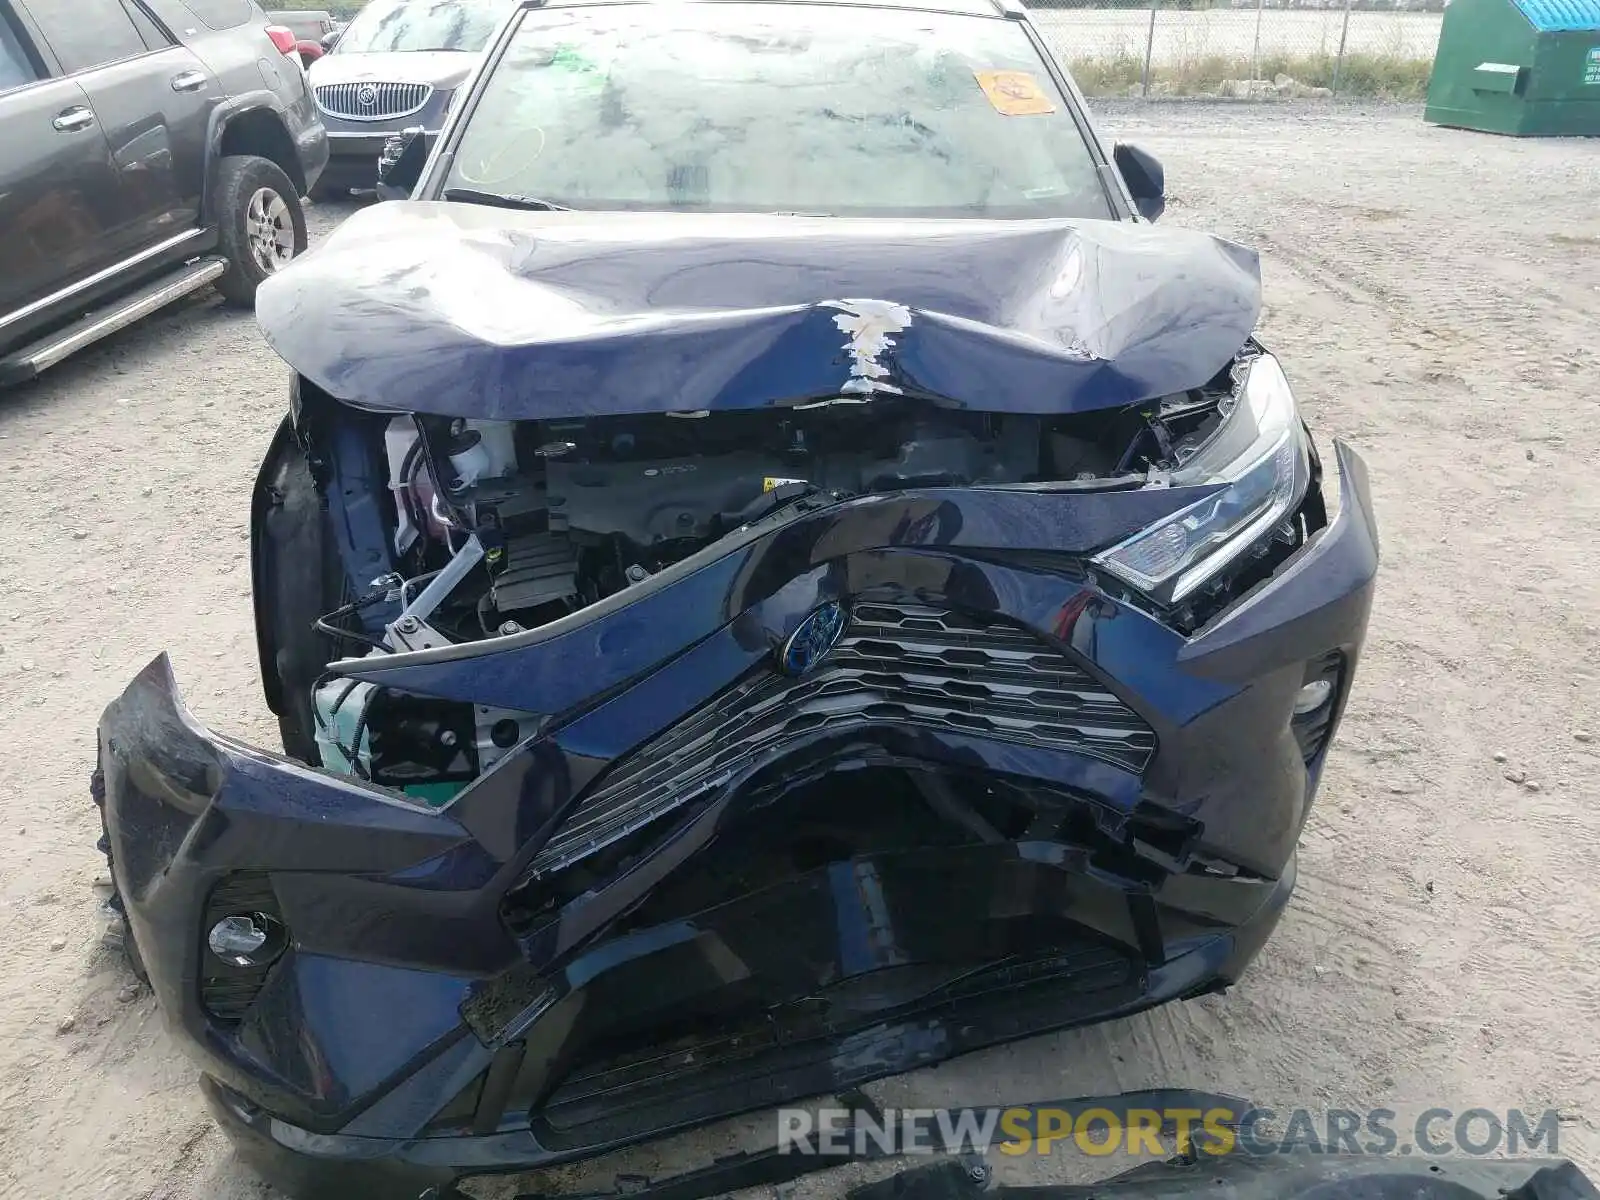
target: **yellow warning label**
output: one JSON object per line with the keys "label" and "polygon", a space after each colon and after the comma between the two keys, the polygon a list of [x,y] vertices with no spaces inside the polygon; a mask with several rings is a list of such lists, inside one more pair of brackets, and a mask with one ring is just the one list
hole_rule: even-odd
{"label": "yellow warning label", "polygon": [[769,492],[779,487],[792,484],[803,484],[809,482],[803,479],[780,477],[764,477],[762,491]]}
{"label": "yellow warning label", "polygon": [[1003,115],[1012,116],[1041,115],[1056,112],[1056,104],[1031,73],[1017,70],[988,70],[975,72],[976,78],[994,108]]}

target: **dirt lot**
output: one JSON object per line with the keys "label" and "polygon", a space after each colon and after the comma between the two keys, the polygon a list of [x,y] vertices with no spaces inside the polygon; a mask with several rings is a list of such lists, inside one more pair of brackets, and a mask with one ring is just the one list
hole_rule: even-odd
{"label": "dirt lot", "polygon": [[[1425,128],[1410,108],[1135,106],[1100,110],[1107,131],[1143,142],[1164,157],[1175,201],[1170,220],[1216,229],[1264,250],[1268,341],[1283,354],[1319,436],[1348,438],[1369,459],[1385,541],[1385,570],[1352,708],[1303,844],[1301,886],[1284,923],[1245,983],[1230,995],[976,1056],[876,1089],[892,1103],[1020,1100],[1177,1083],[1217,1088],[1276,1105],[1562,1109],[1561,1151],[1600,1168],[1600,992],[1594,977],[1600,958],[1600,569],[1595,558],[1600,511],[1600,142],[1521,142]],[[0,399],[0,477],[13,489],[0,547],[0,724],[10,748],[0,829],[0,1196],[218,1200],[260,1195],[201,1112],[189,1067],[163,1032],[152,1001],[102,948],[92,881],[102,868],[87,785],[97,713],[154,652],[167,646],[194,709],[222,731],[270,743],[274,733],[256,685],[245,537],[251,474],[284,407],[284,372],[247,319],[206,304],[169,314],[61,367],[40,384]],[[313,224],[324,232],[344,213],[323,208]]]}

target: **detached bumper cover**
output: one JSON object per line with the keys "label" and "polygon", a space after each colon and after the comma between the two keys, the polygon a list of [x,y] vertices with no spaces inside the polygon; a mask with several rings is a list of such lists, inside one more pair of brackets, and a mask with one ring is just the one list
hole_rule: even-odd
{"label": "detached bumper cover", "polygon": [[[363,672],[387,686],[547,714],[546,727],[441,811],[211,735],[182,708],[164,655],[144,670],[101,719],[100,756],[113,874],[163,1013],[205,1074],[212,1108],[252,1163],[299,1194],[370,1195],[593,1154],[704,1120],[847,1087],[992,1044],[1212,990],[1236,980],[1274,927],[1294,885],[1294,850],[1365,634],[1378,555],[1364,465],[1341,445],[1341,512],[1275,575],[1191,639],[1098,589],[1074,560],[1186,499],[1132,492],[1071,495],[959,489],[842,505],[753,529],[750,538],[593,608],[551,636],[507,639],[493,652],[426,652]],[[859,855],[727,901],[652,922],[618,920],[704,862],[708,845],[757,798],[828,773],[885,764],[1032,791],[1058,799],[1064,820],[998,839]],[[204,947],[210,923],[239,910],[261,912],[288,931],[286,950],[263,967],[224,969]],[[855,625],[812,674],[782,678],[772,653],[827,600],[850,604]],[[1308,663],[1343,663],[1331,714],[1309,753],[1289,721]],[[617,1050],[630,1031],[670,1026],[677,1014],[733,1011],[759,981],[760,1019],[683,1030],[652,1054]],[[657,832],[646,851],[574,890],[551,886],[596,849],[642,828]],[[546,896],[510,919],[513,900]]]}

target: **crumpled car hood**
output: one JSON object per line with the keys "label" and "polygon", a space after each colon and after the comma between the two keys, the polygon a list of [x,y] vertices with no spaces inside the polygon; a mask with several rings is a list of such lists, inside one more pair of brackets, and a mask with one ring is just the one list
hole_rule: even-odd
{"label": "crumpled car hood", "polygon": [[1254,251],[1199,232],[1094,220],[1009,221],[824,218],[749,215],[522,212],[461,203],[389,202],[354,215],[318,249],[260,286],[257,317],[270,344],[297,371],[340,400],[365,407],[487,419],[557,419],[621,413],[753,409],[844,396],[901,393],[986,411],[1048,414],[1120,406],[1203,385],[1225,366],[1254,330],[1260,307],[1259,263]]}

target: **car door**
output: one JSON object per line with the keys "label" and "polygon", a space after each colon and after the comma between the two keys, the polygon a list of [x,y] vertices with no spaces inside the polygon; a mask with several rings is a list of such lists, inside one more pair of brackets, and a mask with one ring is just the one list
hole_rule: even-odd
{"label": "car door", "polygon": [[22,0],[56,57],[87,94],[97,122],[108,143],[116,174],[119,217],[113,239],[120,250],[131,255],[197,226],[205,177],[206,140],[210,111],[223,98],[215,77],[191,51],[180,45],[134,0]]}
{"label": "car door", "polygon": [[110,242],[119,217],[116,200],[117,174],[87,96],[76,80],[61,76],[36,41],[36,32],[6,0],[0,0],[0,127],[4,149],[0,154],[0,343],[13,341],[15,332],[56,293],[113,262],[117,256]]}

